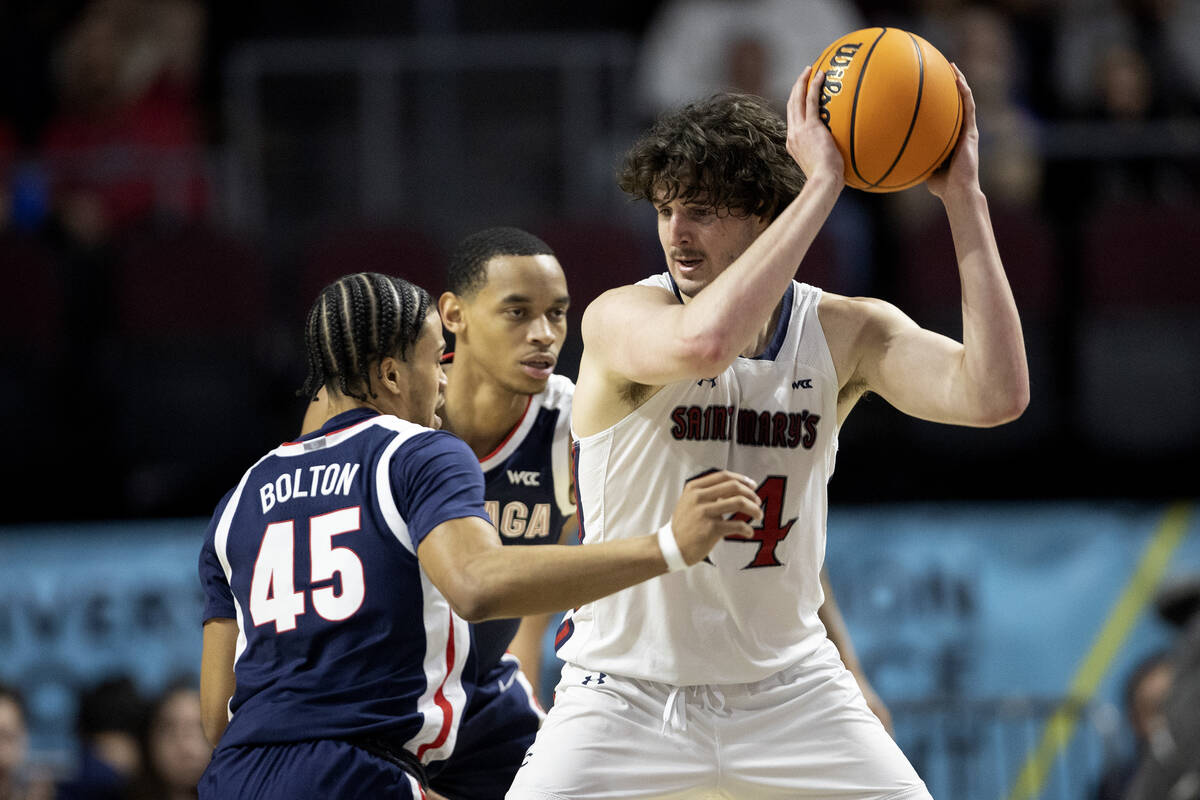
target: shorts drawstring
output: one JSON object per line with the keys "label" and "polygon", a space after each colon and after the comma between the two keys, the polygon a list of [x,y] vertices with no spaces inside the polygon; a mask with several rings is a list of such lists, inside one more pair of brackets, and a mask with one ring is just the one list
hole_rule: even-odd
{"label": "shorts drawstring", "polygon": [[701,696],[707,709],[719,715],[725,715],[726,699],[719,686],[704,686],[676,687],[671,688],[666,700],[662,717],[663,722],[660,732],[666,734],[668,729],[682,734],[687,731],[687,715],[686,706],[689,692],[698,700]]}
{"label": "shorts drawstring", "polygon": [[686,732],[687,728],[686,711],[686,700],[681,687],[672,687],[665,704],[663,714],[663,724],[660,732],[666,734],[668,729],[681,733]]}

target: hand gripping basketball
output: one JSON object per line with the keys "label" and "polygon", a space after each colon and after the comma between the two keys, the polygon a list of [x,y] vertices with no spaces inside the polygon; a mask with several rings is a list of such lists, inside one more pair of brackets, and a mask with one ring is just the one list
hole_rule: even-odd
{"label": "hand gripping basketball", "polygon": [[[721,469],[690,480],[686,484],[671,519],[671,529],[684,560],[690,566],[706,557],[717,542],[730,535],[752,536],[751,525],[762,520],[761,501],[755,491],[755,484],[749,477]],[[734,521],[728,517],[743,513],[750,521]]]}
{"label": "hand gripping basketball", "polygon": [[818,72],[814,77],[812,67],[807,67],[793,86],[787,105],[787,149],[806,177],[811,178],[823,170],[840,179],[844,171],[842,155],[830,132],[820,119],[819,99],[824,75]]}

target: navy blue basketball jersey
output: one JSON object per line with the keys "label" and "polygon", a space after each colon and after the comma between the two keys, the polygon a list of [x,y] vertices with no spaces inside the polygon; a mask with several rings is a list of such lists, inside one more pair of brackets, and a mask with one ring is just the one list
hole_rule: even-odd
{"label": "navy blue basketball jersey", "polygon": [[281,445],[257,462],[218,506],[202,548],[199,568],[206,599],[204,618],[236,618],[240,631],[235,660],[236,691],[230,702],[230,721],[220,747],[364,736],[385,737],[426,763],[446,758],[455,746],[458,725],[473,689],[475,670],[469,627],[428,579],[415,554],[427,533],[445,521],[471,516],[485,517],[481,471],[471,450],[457,437],[362,408],[335,416],[322,429],[298,441]]}
{"label": "navy blue basketball jersey", "polygon": [[[566,376],[552,375],[544,391],[531,397],[523,417],[501,444],[479,462],[484,474],[486,508],[504,544],[521,546],[558,543],[564,522],[575,511],[571,485],[569,463],[571,402],[575,385]],[[498,664],[519,628],[520,619],[500,619],[477,624],[475,634],[480,669],[485,672]]]}

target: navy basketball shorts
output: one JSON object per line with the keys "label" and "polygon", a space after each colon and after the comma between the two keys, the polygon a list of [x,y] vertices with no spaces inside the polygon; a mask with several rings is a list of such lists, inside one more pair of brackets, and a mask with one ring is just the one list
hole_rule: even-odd
{"label": "navy basketball shorts", "polygon": [[199,797],[203,800],[228,800],[232,798],[262,800],[351,800],[386,797],[398,800],[423,800],[425,796],[417,780],[400,766],[348,742],[336,740],[315,740],[285,744],[218,748],[199,783]]}
{"label": "navy basketball shorts", "polygon": [[441,765],[430,765],[430,788],[452,800],[502,800],[522,762],[525,753],[534,740],[544,714],[537,704],[528,681],[520,670],[518,659],[507,653],[498,665],[480,682],[464,715],[452,756]]}

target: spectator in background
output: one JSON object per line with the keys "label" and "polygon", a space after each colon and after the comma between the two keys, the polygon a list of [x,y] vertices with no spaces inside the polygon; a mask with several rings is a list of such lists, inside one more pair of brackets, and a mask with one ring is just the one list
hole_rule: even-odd
{"label": "spectator in background", "polygon": [[197,784],[211,756],[212,747],[204,737],[199,691],[194,680],[175,682],[152,704],[147,716],[147,724],[142,740],[142,771],[128,795],[129,800],[185,800],[198,797]]}
{"label": "spectator in background", "polygon": [[[1171,0],[1071,0],[1061,12],[1056,64],[1046,73],[1057,85],[1065,115],[1079,119],[1128,125],[1194,117],[1200,110],[1200,58],[1194,45],[1200,34],[1200,3]],[[1088,186],[1075,185],[1076,192],[1102,202],[1156,201],[1171,202],[1196,198],[1196,177],[1179,168],[1178,160],[1166,155],[1140,155],[1147,147],[1147,131],[1138,129],[1126,133],[1132,155],[1115,154],[1096,163]]]}
{"label": "spectator in background", "polygon": [[641,113],[651,118],[666,109],[722,91],[736,91],[762,96],[782,110],[796,76],[839,36],[865,26],[854,4],[845,0],[671,0],[665,3],[647,30],[639,58],[636,85]]}
{"label": "spectator in background", "polygon": [[26,707],[20,694],[13,688],[0,684],[0,800],[49,800],[52,796],[52,785],[47,779],[30,776],[28,769],[28,739]]}
{"label": "spectator in background", "polygon": [[65,236],[86,247],[97,247],[117,232],[162,211],[187,219],[202,213],[206,200],[199,121],[194,99],[205,27],[204,7],[193,0],[97,0],[88,5],[60,45],[56,60],[60,107],[45,133],[41,151],[50,171],[55,210]]}
{"label": "spectator in background", "polygon": [[139,740],[144,718],[144,702],[131,679],[123,676],[106,680],[81,693],[77,726],[80,748],[80,759],[75,774],[58,787],[58,800],[120,800],[142,765]]}
{"label": "spectator in background", "polygon": [[1131,672],[1124,687],[1125,709],[1130,729],[1135,741],[1135,750],[1130,758],[1108,766],[1101,778],[1094,796],[1096,800],[1123,800],[1127,790],[1141,760],[1147,751],[1152,733],[1164,724],[1163,704],[1173,678],[1173,666],[1165,652],[1157,652],[1140,661]]}
{"label": "spectator in background", "polygon": [[1150,731],[1149,742],[1125,800],[1200,800],[1200,573],[1177,580],[1163,589],[1155,600],[1159,616],[1180,629],[1180,635],[1170,654],[1174,675],[1164,699],[1161,723]]}

